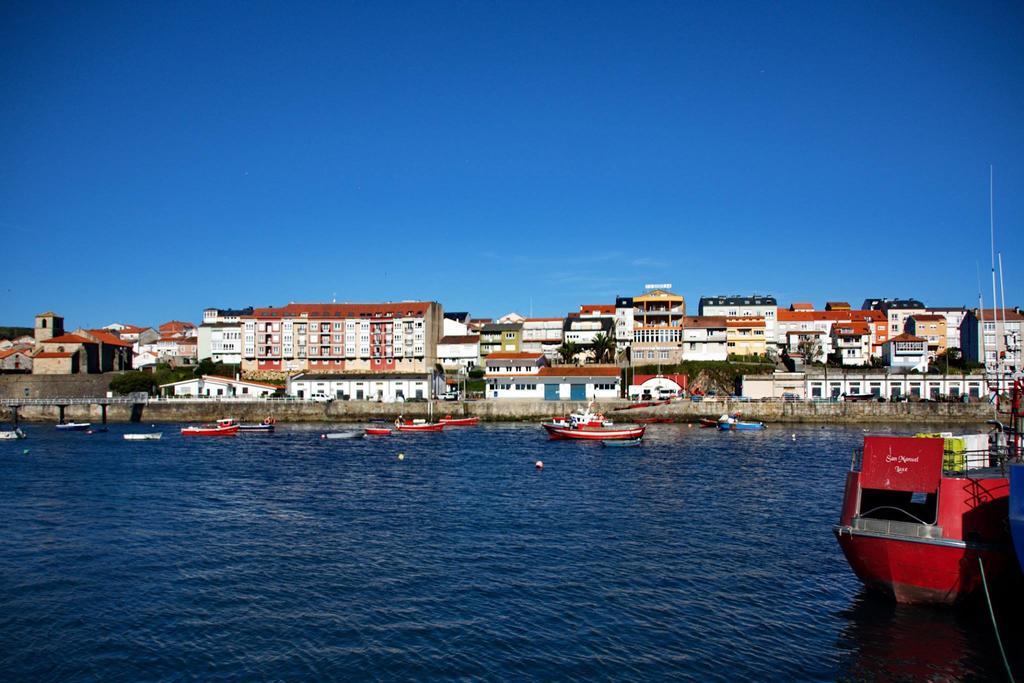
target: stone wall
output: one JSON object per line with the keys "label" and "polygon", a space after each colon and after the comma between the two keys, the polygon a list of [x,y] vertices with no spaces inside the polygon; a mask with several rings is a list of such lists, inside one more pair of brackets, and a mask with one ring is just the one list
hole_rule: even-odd
{"label": "stone wall", "polygon": [[[834,403],[705,401],[697,403],[686,401],[644,409],[616,410],[627,405],[624,400],[602,401],[595,407],[617,422],[627,422],[641,418],[666,418],[676,422],[696,422],[702,417],[717,418],[724,413],[739,411],[745,418],[764,421],[770,424],[795,423],[893,423],[946,425],[961,424],[980,424],[993,417],[992,406],[986,403],[888,403],[844,402]],[[270,415],[282,422],[366,422],[372,419],[392,420],[400,414],[408,418],[428,418],[427,403],[379,403],[360,401],[335,401],[328,403],[305,401],[246,401],[185,399],[174,401],[159,401],[135,408],[134,418],[143,422],[208,422],[228,416],[247,422],[260,420]],[[537,421],[584,407],[581,402],[528,400],[483,400],[467,402],[435,402],[433,416],[479,416],[486,421]],[[20,420],[56,422],[59,412],[56,407],[24,406],[19,411]],[[65,419],[99,421],[101,414],[100,406],[68,406],[65,411]],[[132,421],[134,409],[127,405],[112,405],[107,408],[108,421]],[[0,419],[10,419],[10,411],[0,408]]]}
{"label": "stone wall", "polygon": [[0,398],[60,398],[105,397],[109,389],[109,383],[119,373],[108,373],[106,374],[44,375],[0,375]]}

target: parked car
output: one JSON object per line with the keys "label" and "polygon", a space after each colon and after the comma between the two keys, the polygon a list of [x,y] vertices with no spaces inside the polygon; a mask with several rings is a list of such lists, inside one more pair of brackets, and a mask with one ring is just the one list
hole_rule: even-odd
{"label": "parked car", "polygon": [[456,389],[450,389],[441,394],[441,399],[447,401],[455,401],[459,400],[459,391]]}
{"label": "parked car", "polygon": [[874,401],[877,397],[873,394],[848,394],[844,396],[844,401]]}
{"label": "parked car", "polygon": [[333,400],[333,398],[325,393],[321,392],[311,393],[309,397],[309,400],[320,402],[329,402]]}
{"label": "parked car", "polygon": [[797,394],[789,392],[782,393],[782,401],[799,401],[800,397]]}

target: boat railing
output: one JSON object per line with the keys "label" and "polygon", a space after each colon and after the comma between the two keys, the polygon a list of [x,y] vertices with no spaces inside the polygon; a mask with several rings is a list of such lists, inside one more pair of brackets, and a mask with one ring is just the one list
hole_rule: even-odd
{"label": "boat railing", "polygon": [[1001,476],[1006,476],[1008,471],[1008,465],[1015,460],[1007,446],[997,446],[993,445],[986,449],[977,450],[953,451],[946,450],[943,460],[943,471],[945,475],[968,477],[991,477],[994,470],[998,470]]}
{"label": "boat railing", "polygon": [[[1006,476],[1009,463],[1019,462],[1020,458],[1006,446],[991,446],[987,449],[955,452],[951,451],[945,451],[943,459],[943,473],[948,476],[977,477],[989,477],[993,475],[993,469],[998,469],[1002,476]],[[851,471],[862,471],[864,448],[854,448],[851,457]]]}

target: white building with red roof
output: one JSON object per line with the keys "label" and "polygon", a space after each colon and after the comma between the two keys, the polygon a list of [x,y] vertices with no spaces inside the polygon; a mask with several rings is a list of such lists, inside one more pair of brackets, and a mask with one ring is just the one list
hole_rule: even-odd
{"label": "white building with red roof", "polygon": [[160,385],[160,394],[169,397],[239,398],[259,398],[271,396],[283,387],[274,384],[210,375],[201,376],[177,382]]}

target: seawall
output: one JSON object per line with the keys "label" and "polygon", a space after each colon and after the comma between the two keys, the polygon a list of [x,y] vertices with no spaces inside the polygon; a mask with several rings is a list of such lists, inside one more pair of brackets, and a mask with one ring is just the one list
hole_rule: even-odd
{"label": "seawall", "polygon": [[[746,418],[773,423],[873,423],[941,424],[979,424],[993,417],[992,406],[986,403],[880,403],[858,402],[819,403],[801,402],[745,402],[728,400],[684,401],[648,408],[621,410],[629,403],[619,400],[599,402],[595,408],[618,422],[628,422],[643,418],[658,418],[681,422],[695,422],[704,417],[716,418],[724,413],[739,412]],[[408,418],[428,418],[427,403],[379,403],[360,401],[336,401],[321,403],[308,401],[210,400],[184,399],[152,402],[136,408],[136,419],[145,422],[207,422],[230,416],[246,422],[261,420],[269,415],[282,422],[364,422],[374,419],[392,420],[400,414]],[[583,402],[528,400],[483,400],[464,402],[434,402],[434,418],[450,414],[457,417],[478,416],[485,421],[533,421],[567,413],[585,406]],[[19,419],[27,421],[57,422],[59,412],[56,406],[24,406],[19,409]],[[65,419],[98,422],[101,418],[100,406],[75,406],[65,408]],[[127,422],[133,419],[132,405],[112,405],[107,408],[108,422]],[[10,420],[11,410],[0,407],[0,420]]]}

